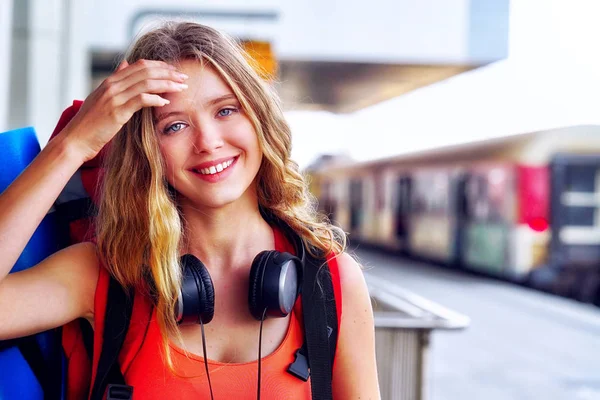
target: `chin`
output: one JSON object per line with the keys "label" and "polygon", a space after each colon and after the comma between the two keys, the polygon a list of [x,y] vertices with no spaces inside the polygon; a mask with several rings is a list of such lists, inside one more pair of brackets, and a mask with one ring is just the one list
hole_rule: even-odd
{"label": "chin", "polygon": [[216,209],[224,207],[232,204],[241,199],[244,193],[224,192],[226,193],[216,193],[210,196],[202,196],[198,198],[192,200],[192,202],[196,204],[196,207],[202,208],[206,207],[207,208]]}

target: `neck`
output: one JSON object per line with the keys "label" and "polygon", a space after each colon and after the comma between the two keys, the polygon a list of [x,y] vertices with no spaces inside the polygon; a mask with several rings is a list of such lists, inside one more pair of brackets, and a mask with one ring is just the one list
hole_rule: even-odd
{"label": "neck", "polygon": [[199,258],[212,273],[224,272],[240,268],[249,268],[254,257],[262,250],[274,249],[274,242],[272,229],[262,217],[257,204],[241,204],[237,202],[218,209],[197,209],[183,204],[182,209],[185,222],[185,240],[184,253],[190,253]]}

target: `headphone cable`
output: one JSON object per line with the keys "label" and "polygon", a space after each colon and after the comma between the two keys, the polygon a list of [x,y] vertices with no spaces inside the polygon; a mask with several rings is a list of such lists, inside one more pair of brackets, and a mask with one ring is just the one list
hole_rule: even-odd
{"label": "headphone cable", "polygon": [[205,336],[204,325],[202,321],[202,319],[200,319],[201,331],[202,335],[202,339],[203,355],[205,366],[208,382],[211,398],[211,400],[214,400],[213,392],[212,387],[209,371],[206,352],[206,341]]}
{"label": "headphone cable", "polygon": [[265,308],[260,322],[259,339],[258,361],[258,372],[257,393],[257,400],[260,400],[261,390],[261,357],[262,337],[263,323],[265,319],[267,308]]}

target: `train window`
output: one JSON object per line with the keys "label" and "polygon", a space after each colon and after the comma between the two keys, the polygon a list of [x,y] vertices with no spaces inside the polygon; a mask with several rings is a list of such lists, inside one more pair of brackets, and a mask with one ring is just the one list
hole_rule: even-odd
{"label": "train window", "polygon": [[508,201],[512,194],[509,183],[507,170],[500,168],[495,168],[488,171],[481,171],[467,176],[464,183],[465,197],[463,204],[464,216],[470,219],[481,221],[502,221],[506,219]]}
{"label": "train window", "polygon": [[397,204],[397,213],[403,215],[407,214],[411,212],[411,202],[413,201],[412,194],[412,181],[410,177],[405,176],[398,179],[396,183],[396,192],[397,198],[395,204]]}
{"label": "train window", "polygon": [[431,187],[430,178],[429,176],[419,176],[416,181],[414,198],[413,209],[412,211],[418,213],[427,213],[431,211],[432,205],[431,207],[432,201],[433,193],[427,190],[428,187]]}
{"label": "train window", "polygon": [[597,220],[598,204],[596,195],[597,187],[598,172],[597,165],[570,165],[566,167],[565,182],[565,190],[562,196],[562,204],[567,206],[563,208],[562,217],[566,225],[577,226],[594,226]]}
{"label": "train window", "polygon": [[323,181],[321,191],[320,211],[324,212],[332,221],[334,217],[335,204],[336,198],[334,191],[334,184],[329,181]]}
{"label": "train window", "polygon": [[447,214],[449,210],[448,191],[448,175],[444,174],[423,174],[415,178],[412,204],[411,211],[417,213],[424,213]]}
{"label": "train window", "polygon": [[350,230],[352,231],[356,229],[360,226],[362,217],[362,213],[364,212],[363,203],[363,185],[361,180],[357,179],[353,179],[350,183]]}
{"label": "train window", "polygon": [[512,196],[508,186],[506,169],[498,168],[493,168],[488,175],[488,191],[489,213],[489,218],[494,221],[500,221],[504,219],[505,209],[505,204],[509,196]]}
{"label": "train window", "polygon": [[321,187],[321,197],[326,199],[330,197],[331,195],[331,182],[327,181],[323,181]]}
{"label": "train window", "polygon": [[489,215],[489,211],[487,199],[487,181],[484,176],[478,174],[472,176],[467,183],[468,211],[467,213],[469,218],[479,220],[487,220]]}
{"label": "train window", "polygon": [[596,207],[565,207],[563,212],[563,216],[565,225],[574,226],[594,226],[595,220]]}
{"label": "train window", "polygon": [[596,166],[582,165],[583,166],[575,165],[571,165],[567,168],[566,179],[566,190],[572,192],[595,192]]}
{"label": "train window", "polygon": [[413,213],[420,213],[426,211],[426,199],[423,192],[422,187],[422,177],[417,176],[415,180],[414,185],[412,196],[410,200],[410,211]]}
{"label": "train window", "polygon": [[381,174],[374,176],[375,192],[375,206],[377,211],[382,211],[384,208],[385,202],[384,204],[385,196],[385,185],[384,176]]}
{"label": "train window", "polygon": [[362,207],[363,200],[362,197],[362,182],[359,180],[354,179],[350,183],[350,202],[353,206]]}
{"label": "train window", "polygon": [[461,174],[456,179],[456,185],[455,189],[456,197],[456,212],[458,217],[462,219],[468,217],[468,205],[467,184],[470,179],[470,174]]}

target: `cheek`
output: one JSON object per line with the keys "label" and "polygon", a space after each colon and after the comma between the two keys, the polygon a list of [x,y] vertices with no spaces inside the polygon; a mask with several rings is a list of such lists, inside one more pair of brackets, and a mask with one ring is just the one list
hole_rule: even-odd
{"label": "cheek", "polygon": [[260,139],[253,129],[252,131],[253,133],[249,142],[251,143],[251,147],[253,148],[256,155],[260,163],[261,160],[262,162],[263,156],[263,152]]}
{"label": "cheek", "polygon": [[179,157],[177,155],[176,147],[167,145],[164,143],[160,143],[159,147],[164,164],[165,168],[165,173],[169,181],[170,181],[169,177],[173,176],[174,171],[177,169],[177,161]]}
{"label": "cheek", "polygon": [[243,145],[243,146],[251,151],[260,158],[262,158],[262,152],[258,136],[252,125],[249,120],[244,122],[242,129],[238,129],[239,134],[237,138]]}

